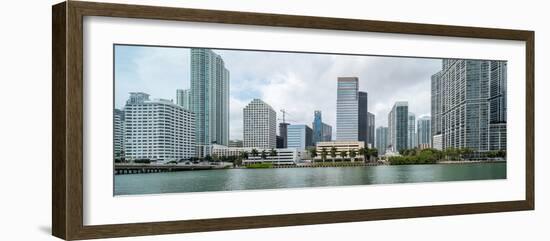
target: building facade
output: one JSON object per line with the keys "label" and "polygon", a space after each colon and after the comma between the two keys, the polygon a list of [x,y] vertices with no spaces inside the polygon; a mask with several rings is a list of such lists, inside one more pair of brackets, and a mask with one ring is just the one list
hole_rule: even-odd
{"label": "building facade", "polygon": [[188,110],[190,110],[190,97],[191,99],[190,90],[188,89],[177,89],[176,92],[176,104],[181,106]]}
{"label": "building facade", "polygon": [[413,149],[416,148],[417,144],[416,124],[416,117],[414,113],[410,112],[409,111],[408,118],[408,138],[407,145],[409,149]]}
{"label": "building facade", "polygon": [[262,148],[276,148],[276,113],[270,105],[259,99],[253,99],[243,110],[243,147]]}
{"label": "building facade", "polygon": [[388,146],[388,127],[381,127],[383,126],[376,128],[376,140],[375,147],[377,148],[378,152],[380,155],[384,155]]}
{"label": "building facade", "polygon": [[360,148],[365,148],[365,142],[361,141],[331,141],[327,142],[320,142],[316,143],[316,147],[317,155],[314,160],[321,160],[323,151],[327,152],[326,160],[332,160],[331,152],[332,148],[335,148],[335,155],[334,160],[342,160],[340,153],[344,150],[347,154],[346,159],[350,159],[349,153],[352,150],[356,152],[356,156],[355,159],[362,158],[362,157],[359,153]]}
{"label": "building facade", "polygon": [[368,146],[370,148],[374,148],[375,146],[375,115],[370,112],[368,112],[367,121],[367,141],[366,146]]}
{"label": "building facade", "polygon": [[358,128],[359,118],[358,110],[359,106],[358,85],[358,77],[338,77],[337,84],[337,93],[336,128],[336,140],[345,141],[357,141],[359,133],[359,126]]}
{"label": "building facade", "polygon": [[441,134],[437,134],[439,135],[433,135],[432,138],[432,147],[435,149],[439,150],[443,150],[443,135]]}
{"label": "building facade", "polygon": [[124,110],[124,118],[125,122],[124,135],[124,146],[126,158],[131,160],[140,159],[149,159],[155,161],[165,161],[187,159],[195,156],[195,123],[194,114],[188,110],[168,100],[149,100],[149,95],[145,93],[130,93],[130,98],[126,103]]}
{"label": "building facade", "polygon": [[280,139],[279,143],[279,148],[287,148],[287,129],[289,125],[289,123],[281,122],[283,123],[279,123],[279,135]]}
{"label": "building facade", "polygon": [[226,68],[223,60],[219,55],[208,49],[203,49],[193,48],[191,51],[191,85],[189,103],[190,110],[195,114],[196,128],[196,137],[197,145],[202,146],[214,144],[228,145],[229,137],[229,92],[230,76],[229,72]]}
{"label": "building facade", "polygon": [[288,148],[295,148],[300,151],[306,150],[307,147],[309,147],[313,146],[313,131],[309,126],[305,125],[297,125],[293,124],[288,126],[287,133],[287,144]]}
{"label": "building facade", "polygon": [[[211,145],[210,154],[220,157],[241,156],[246,152],[249,157],[243,160],[243,164],[268,163],[283,165],[292,165],[297,163],[302,160],[302,153],[294,148],[272,149],[255,148],[245,147],[228,147],[220,145]],[[267,153],[265,158],[260,157],[262,152]],[[258,153],[255,157],[252,153],[254,149]],[[272,155],[271,151],[275,151],[275,155]]]}
{"label": "building facade", "polygon": [[114,109],[113,126],[113,150],[114,158],[117,159],[124,157],[124,111],[123,111],[119,109]]}
{"label": "building facade", "polygon": [[[445,59],[442,62],[442,70],[432,76],[432,135],[441,135],[442,149],[451,148],[469,148],[478,153],[494,150],[506,150],[506,62],[501,61]],[[435,140],[432,141],[435,147]]]}
{"label": "building facade", "polygon": [[358,135],[357,140],[365,142],[367,145],[368,141],[368,132],[369,126],[368,119],[369,115],[368,108],[368,93],[363,91],[359,91],[357,92],[358,96]]}
{"label": "building facade", "polygon": [[312,124],[313,128],[313,146],[316,142],[323,141],[331,141],[332,139],[332,126],[331,126],[327,124],[322,121],[322,115],[321,111],[318,110],[314,112],[314,120]]}
{"label": "building facade", "polygon": [[490,138],[489,149],[492,150],[506,150],[507,143],[506,138],[507,133],[506,129],[507,117],[507,108],[506,106],[507,102],[506,98],[507,88],[507,63],[503,61],[491,61],[490,68],[491,74],[489,100],[489,123],[490,133],[489,140]]}
{"label": "building facade", "polygon": [[408,102],[404,101],[400,101],[395,103],[392,109],[388,115],[388,125],[389,149],[394,152],[399,152],[400,150],[407,149],[408,147]]}
{"label": "building facade", "polygon": [[429,116],[423,116],[418,119],[417,124],[417,138],[418,146],[420,146],[423,148],[428,148],[432,147],[431,123],[431,117]]}
{"label": "building facade", "polygon": [[228,147],[243,147],[243,140],[230,140],[229,143]]}

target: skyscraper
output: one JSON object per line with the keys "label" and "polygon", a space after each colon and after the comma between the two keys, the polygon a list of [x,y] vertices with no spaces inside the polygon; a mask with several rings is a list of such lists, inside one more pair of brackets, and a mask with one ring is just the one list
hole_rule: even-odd
{"label": "skyscraper", "polygon": [[295,148],[301,151],[305,150],[308,147],[313,146],[313,142],[312,139],[313,135],[312,130],[309,126],[305,125],[297,125],[293,124],[288,126],[288,133],[287,137],[288,139],[287,144],[288,144],[287,148]]}
{"label": "skyscraper", "polygon": [[376,128],[376,141],[375,145],[380,155],[384,155],[386,151],[388,144],[388,127],[381,127],[383,126]]}
{"label": "skyscraper", "polygon": [[191,99],[190,90],[188,89],[184,89],[186,90],[181,89],[177,89],[176,92],[176,104],[185,108],[186,109],[190,110],[190,97]]}
{"label": "skyscraper", "polygon": [[422,146],[420,147],[427,148],[432,147],[431,122],[431,117],[429,116],[423,116],[418,119],[417,124],[417,140],[418,146]]}
{"label": "skyscraper", "polygon": [[191,82],[190,109],[195,115],[197,144],[201,146],[213,144],[228,145],[229,137],[229,83],[230,81],[229,72],[225,67],[224,61],[219,55],[208,49],[203,49],[193,48],[191,51]]}
{"label": "skyscraper", "polygon": [[359,132],[358,127],[359,119],[358,110],[359,106],[358,87],[358,77],[338,77],[337,84],[337,105],[336,128],[336,140],[340,140],[357,141]]}
{"label": "skyscraper", "polygon": [[313,128],[313,145],[318,142],[323,141],[331,141],[332,139],[332,126],[329,125],[323,122],[322,121],[322,115],[321,111],[317,110],[314,113],[314,120],[312,124]]}
{"label": "skyscraper", "polygon": [[441,148],[470,148],[477,152],[484,152],[490,150],[504,150],[506,146],[506,62],[500,61],[445,59],[442,62],[442,70],[432,76],[432,126],[433,144],[436,148],[435,139],[441,139]]}
{"label": "skyscraper", "polygon": [[370,112],[368,112],[367,119],[367,145],[365,145],[369,147],[372,148],[375,146],[375,115]]}
{"label": "skyscraper", "polygon": [[357,140],[365,142],[365,146],[368,146],[368,127],[369,129],[368,122],[368,94],[367,92],[359,91],[358,94],[358,135]]}
{"label": "skyscraper", "polygon": [[407,149],[408,145],[408,102],[404,101],[400,101],[395,103],[390,112],[388,116],[388,131],[389,145],[392,151],[397,152],[404,149]]}
{"label": "skyscraper", "polygon": [[259,99],[253,99],[243,110],[243,125],[244,123],[243,134],[244,138],[243,145],[244,147],[263,148],[276,148],[276,113],[270,105]]}
{"label": "skyscraper", "polygon": [[124,147],[124,113],[122,110],[118,109],[114,109],[114,117],[113,124],[114,122],[113,131],[113,135],[114,157],[115,159],[123,157]]}
{"label": "skyscraper", "polygon": [[194,114],[188,110],[168,100],[149,100],[149,95],[145,93],[130,93],[130,98],[123,109],[125,122],[124,142],[125,154],[126,158],[133,159],[149,159],[154,160],[167,161],[191,158],[195,156],[195,127]]}
{"label": "skyscraper", "polygon": [[416,118],[414,113],[410,112],[409,111],[408,118],[408,138],[407,145],[409,149],[411,149],[416,148],[417,144],[416,129]]}
{"label": "skyscraper", "polygon": [[506,133],[507,135],[506,126],[507,119],[506,114],[507,110],[506,106],[507,76],[507,63],[503,61],[491,61],[490,68],[491,73],[489,101],[490,106],[489,109],[490,114],[489,121],[490,135],[489,150],[506,150]]}
{"label": "skyscraper", "polygon": [[441,95],[442,88],[441,85],[441,71],[431,76],[431,132],[432,138],[431,136],[432,147],[439,150],[443,150],[442,140],[443,136],[442,135],[442,123],[441,119],[442,113],[443,103]]}
{"label": "skyscraper", "polygon": [[287,128],[289,124],[289,123],[282,122],[280,123],[279,124],[279,137],[281,138],[280,142],[281,144],[279,148],[287,148]]}

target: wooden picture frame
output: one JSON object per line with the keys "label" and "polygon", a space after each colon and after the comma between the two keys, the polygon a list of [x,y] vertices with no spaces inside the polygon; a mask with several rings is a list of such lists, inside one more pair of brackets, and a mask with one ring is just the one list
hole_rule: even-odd
{"label": "wooden picture frame", "polygon": [[[70,240],[195,232],[318,224],[423,217],[530,210],[534,210],[534,92],[534,31],[529,31],[425,24],[315,17],[176,8],[72,1],[68,1],[52,6],[52,61],[52,102],[53,106],[52,121],[52,234],[63,239]],[[526,43],[525,55],[526,65],[526,117],[525,199],[484,203],[426,206],[293,214],[157,222],[88,226],[83,224],[83,61],[83,16],[98,16],[218,23],[356,31],[423,35],[522,41]]]}

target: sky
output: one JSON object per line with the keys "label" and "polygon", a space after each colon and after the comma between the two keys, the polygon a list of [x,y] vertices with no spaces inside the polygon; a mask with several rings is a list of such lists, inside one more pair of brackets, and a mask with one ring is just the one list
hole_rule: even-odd
{"label": "sky", "polygon": [[[409,101],[409,112],[415,113],[417,118],[430,114],[430,92],[431,76],[441,69],[441,59],[323,54],[232,50],[212,50],[221,56],[230,72],[230,139],[242,139],[243,121],[242,123],[243,109],[253,98],[260,98],[273,107],[277,113],[278,123],[282,120],[281,108],[287,111],[286,120],[292,124],[306,124],[311,127],[315,110],[321,110],[323,122],[333,126],[333,139],[336,132],[336,89],[338,77],[359,77],[359,90],[368,92],[368,110],[375,115],[375,127],[387,126],[387,115],[396,101]],[[188,89],[190,85],[190,48],[185,48],[115,45],[115,108],[122,108],[130,92],[144,92],[150,94],[152,99],[176,99],[176,89]]]}

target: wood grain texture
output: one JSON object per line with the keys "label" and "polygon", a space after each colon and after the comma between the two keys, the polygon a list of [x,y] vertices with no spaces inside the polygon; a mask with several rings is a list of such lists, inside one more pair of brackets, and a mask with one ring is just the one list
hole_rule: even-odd
{"label": "wood grain texture", "polygon": [[[193,232],[317,224],[452,215],[528,210],[534,209],[534,32],[531,31],[408,23],[300,16],[206,10],[85,2],[70,1],[53,6],[52,25],[53,29],[52,54],[52,101],[53,107],[52,120],[52,235],[68,240]],[[525,200],[514,200],[499,202],[360,210],[243,217],[144,223],[88,226],[83,225],[83,52],[83,16],[96,16],[218,23],[338,30],[458,37],[526,41],[526,92],[527,102],[526,121],[526,189]]]}
{"label": "wood grain texture", "polygon": [[529,205],[531,210],[535,208],[535,156],[535,83],[535,79],[534,75],[535,71],[535,32],[530,32],[525,40],[526,42],[526,117],[526,161],[526,201]]}
{"label": "wood grain texture", "polygon": [[65,19],[66,3],[60,3],[52,7],[52,133],[52,227],[52,234],[61,238],[66,238],[66,200],[67,196],[66,187],[66,161],[65,157],[66,151],[66,141],[65,137],[66,131],[66,124],[65,120],[66,112],[66,101],[65,97],[66,89],[65,83],[66,77],[65,67],[66,63],[66,23]]}

